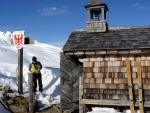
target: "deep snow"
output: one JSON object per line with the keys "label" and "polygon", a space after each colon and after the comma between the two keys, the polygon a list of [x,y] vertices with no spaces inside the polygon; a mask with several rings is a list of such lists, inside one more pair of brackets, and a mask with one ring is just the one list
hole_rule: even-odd
{"label": "deep snow", "polygon": [[[42,75],[43,87],[43,96],[41,96],[38,98],[39,102],[39,105],[41,108],[47,106],[52,105],[50,104],[55,104],[60,102],[60,71],[59,73],[60,67],[60,58],[59,53],[60,55],[61,48],[52,46],[47,44],[43,44],[36,41],[35,40],[35,44],[31,45],[24,45],[23,50],[23,89],[24,95],[28,95],[28,68],[30,61],[31,63],[32,56],[36,56],[38,61],[39,60],[42,63],[43,67],[43,68],[41,71]],[[13,90],[16,94],[18,90],[17,77],[18,57],[18,50],[14,45],[10,45],[11,32],[7,32],[0,32],[0,85],[3,86],[10,85]],[[2,110],[1,107],[0,110]]]}

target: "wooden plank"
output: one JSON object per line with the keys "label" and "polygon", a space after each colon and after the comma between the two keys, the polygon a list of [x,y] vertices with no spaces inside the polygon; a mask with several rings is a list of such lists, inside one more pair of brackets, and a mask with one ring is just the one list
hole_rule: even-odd
{"label": "wooden plank", "polygon": [[71,52],[65,52],[65,55],[73,55],[75,53]]}
{"label": "wooden plank", "polygon": [[18,50],[18,92],[21,94],[23,94],[23,48],[19,49]]}
{"label": "wooden plank", "polygon": [[92,73],[83,73],[82,76],[84,78],[93,78],[94,76],[94,74]]}
{"label": "wooden plank", "polygon": [[119,52],[116,50],[107,50],[107,54],[117,54]]}
{"label": "wooden plank", "polygon": [[99,62],[94,62],[94,67],[100,67],[101,65],[101,63]]}
{"label": "wooden plank", "polygon": [[149,48],[148,50],[145,50],[145,49],[141,51],[142,54],[146,53],[144,54],[150,53],[150,52]]}
{"label": "wooden plank", "polygon": [[95,83],[91,84],[93,83],[89,84],[89,88],[96,88],[96,83],[94,84]]}
{"label": "wooden plank", "polygon": [[60,79],[61,77],[60,81],[61,85],[60,84],[61,88],[61,108],[62,110],[75,109],[79,109],[79,103],[78,105],[79,97],[79,76],[83,75],[82,74],[82,65],[77,58],[77,57],[71,55],[70,57],[70,55],[66,55],[63,53],[59,54],[61,55],[60,66]]}
{"label": "wooden plank", "polygon": [[142,80],[141,69],[141,63],[140,58],[137,58],[137,68],[138,80],[139,94],[139,103],[140,113],[144,113],[144,109],[143,100],[143,94],[142,90],[143,90],[142,84]]}
{"label": "wooden plank", "polygon": [[29,86],[28,84],[29,97],[28,101],[29,103],[29,113],[34,113],[33,104],[34,106],[33,101],[33,75],[30,71],[30,73],[28,73],[28,80]]}
{"label": "wooden plank", "polygon": [[147,59],[147,55],[142,55],[144,54],[140,55],[141,59],[142,62],[142,60],[146,61]]}
{"label": "wooden plank", "polygon": [[[150,89],[150,85],[148,84],[143,84],[143,89]],[[134,89],[139,89],[138,86],[138,84],[135,84],[134,87]]]}
{"label": "wooden plank", "polygon": [[91,67],[83,67],[83,72],[86,73],[92,73],[94,69]]}
{"label": "wooden plank", "polygon": [[88,61],[90,61],[90,58],[83,58],[83,62]]}
{"label": "wooden plank", "polygon": [[91,83],[95,84],[96,83],[96,79],[94,78],[90,78],[88,81],[88,83]]}
{"label": "wooden plank", "polygon": [[141,66],[146,66],[146,61],[141,61]]}
{"label": "wooden plank", "polygon": [[103,56],[97,56],[96,61],[103,61]]}
{"label": "wooden plank", "polygon": [[136,62],[135,61],[131,61],[131,66],[136,66]]}
{"label": "wooden plank", "polygon": [[131,54],[129,56],[130,61],[134,61],[135,57],[135,55]]}
{"label": "wooden plank", "polygon": [[85,55],[95,55],[95,51],[85,51]]}
{"label": "wooden plank", "polygon": [[118,84],[122,83],[127,84],[128,83],[126,78],[115,78],[114,80],[114,84]]}
{"label": "wooden plank", "polygon": [[150,66],[150,61],[146,60],[145,63],[146,61],[146,66]]}
{"label": "wooden plank", "polygon": [[106,54],[106,51],[96,51],[96,54]]}
{"label": "wooden plank", "polygon": [[120,55],[125,54],[129,54],[129,50],[123,50],[125,51],[121,50],[123,51],[118,51],[118,54],[122,54]]}
{"label": "wooden plank", "polygon": [[104,78],[104,73],[94,73],[94,77],[97,78]]}
{"label": "wooden plank", "polygon": [[114,82],[115,81],[111,78],[105,78],[104,81],[104,83],[108,84],[106,83],[113,84]]}
{"label": "wooden plank", "polygon": [[78,56],[82,56],[84,53],[84,51],[76,51],[78,52],[74,52],[74,55]]}
{"label": "wooden plank", "polygon": [[121,61],[114,61],[113,64],[113,66],[121,66]]}
{"label": "wooden plank", "polygon": [[83,78],[81,77],[79,77],[79,100],[81,100],[83,95]]}
{"label": "wooden plank", "polygon": [[[103,100],[97,99],[83,99],[79,101],[79,104],[89,104],[93,105],[108,106],[121,106],[119,107],[124,106],[130,106],[130,101],[122,100],[105,100],[101,99]],[[144,105],[144,107],[148,107],[146,108],[150,107],[150,102],[145,102]],[[135,102],[135,107],[138,107],[139,105],[139,103],[137,102]]]}
{"label": "wooden plank", "polygon": [[94,66],[94,62],[89,61],[87,62],[83,62],[83,67],[93,67]]}
{"label": "wooden plank", "polygon": [[130,54],[141,54],[141,50],[130,50]]}
{"label": "wooden plank", "polygon": [[96,84],[102,83],[100,84],[104,83],[104,82],[103,78],[96,78]]}
{"label": "wooden plank", "polygon": [[130,65],[131,67],[129,58],[126,58],[126,62],[127,72],[128,77],[129,91],[130,103],[130,107],[131,113],[134,113],[134,105],[133,92],[133,86],[132,79]]}
{"label": "wooden plank", "polygon": [[117,55],[111,55],[107,56],[110,58],[110,61],[117,61],[118,59]]}

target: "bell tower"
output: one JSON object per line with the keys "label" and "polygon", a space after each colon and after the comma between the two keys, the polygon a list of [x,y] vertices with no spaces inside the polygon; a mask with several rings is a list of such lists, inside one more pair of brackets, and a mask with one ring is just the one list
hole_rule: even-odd
{"label": "bell tower", "polygon": [[99,32],[107,32],[108,26],[106,19],[106,13],[108,10],[108,8],[106,4],[101,0],[91,0],[91,2],[87,5],[85,7],[88,12],[88,21],[86,23],[86,29],[88,33]]}

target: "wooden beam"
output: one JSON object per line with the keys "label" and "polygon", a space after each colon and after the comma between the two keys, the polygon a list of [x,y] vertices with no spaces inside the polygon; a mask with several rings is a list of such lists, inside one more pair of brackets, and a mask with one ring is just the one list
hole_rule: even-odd
{"label": "wooden beam", "polygon": [[102,50],[103,51],[96,51],[96,54],[102,54],[100,55],[106,54],[106,51]]}
{"label": "wooden beam", "polygon": [[[103,100],[89,99],[83,99],[79,101],[79,104],[89,104],[93,105],[108,106],[130,106],[130,101],[120,100]],[[144,105],[144,107],[150,107],[150,102],[145,102]],[[139,106],[139,102],[135,102],[135,106],[138,107]]]}
{"label": "wooden beam", "polygon": [[28,82],[29,86],[28,84],[29,97],[28,101],[29,103],[29,113],[34,113],[33,106],[33,76],[31,72],[29,72],[28,75]]}
{"label": "wooden beam", "polygon": [[150,49],[146,49],[148,50],[143,50],[140,52],[144,54],[145,52],[145,54],[150,53]]}
{"label": "wooden beam", "polygon": [[18,92],[21,94],[23,94],[23,48],[19,49],[18,50]]}
{"label": "wooden beam", "polygon": [[143,90],[142,84],[142,80],[141,69],[141,62],[140,58],[137,58],[137,69],[138,81],[139,95],[139,103],[140,113],[144,113],[144,109],[143,100],[143,94],[142,90]]}
{"label": "wooden beam", "polygon": [[65,55],[74,55],[74,53],[72,52],[65,52],[64,51]]}
{"label": "wooden beam", "polygon": [[130,54],[141,54],[141,50],[130,50]]}
{"label": "wooden beam", "polygon": [[130,59],[128,58],[126,58],[126,62],[127,72],[128,79],[129,91],[130,104],[130,108],[131,112],[132,113],[136,112],[134,110],[134,103],[133,90],[133,84],[132,80],[131,71],[130,67],[131,67],[130,63]]}
{"label": "wooden beam", "polygon": [[84,51],[76,51],[75,50],[74,55],[79,56],[83,56],[84,55]]}
{"label": "wooden beam", "polygon": [[107,54],[117,54],[119,52],[116,50],[107,50]]}
{"label": "wooden beam", "polygon": [[129,50],[120,50],[122,51],[118,51],[118,54],[129,54]]}
{"label": "wooden beam", "polygon": [[95,51],[85,51],[85,55],[95,55]]}

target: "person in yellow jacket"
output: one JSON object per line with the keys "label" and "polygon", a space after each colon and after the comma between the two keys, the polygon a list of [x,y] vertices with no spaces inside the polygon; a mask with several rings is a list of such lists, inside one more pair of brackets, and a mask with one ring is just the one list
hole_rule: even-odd
{"label": "person in yellow jacket", "polygon": [[37,90],[37,82],[38,80],[39,90],[42,94],[43,89],[42,80],[42,73],[41,75],[42,64],[38,61],[37,60],[37,59],[34,55],[32,58],[32,63],[29,64],[29,71],[33,73],[33,92],[35,93]]}

